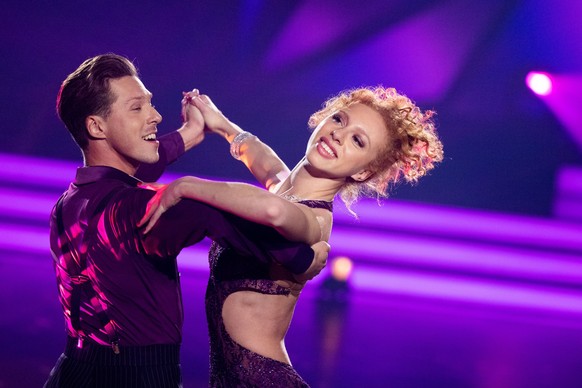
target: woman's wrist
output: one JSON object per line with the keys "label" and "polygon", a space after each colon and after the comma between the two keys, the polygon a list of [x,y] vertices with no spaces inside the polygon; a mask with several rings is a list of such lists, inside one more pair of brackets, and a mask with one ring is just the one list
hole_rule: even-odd
{"label": "woman's wrist", "polygon": [[232,122],[228,121],[227,122],[228,124],[222,129],[224,137],[229,143],[232,143],[235,137],[239,135],[241,133],[246,132],[236,124]]}

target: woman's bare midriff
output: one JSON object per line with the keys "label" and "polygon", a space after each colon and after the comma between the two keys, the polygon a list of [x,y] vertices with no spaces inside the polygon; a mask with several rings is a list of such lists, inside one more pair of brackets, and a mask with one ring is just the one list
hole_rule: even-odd
{"label": "woman's bare midriff", "polygon": [[258,354],[286,363],[291,364],[285,347],[284,340],[292,318],[298,295],[292,293],[288,295],[272,295],[249,291],[238,291],[228,296],[224,303],[222,314],[225,327],[231,338],[240,345]]}

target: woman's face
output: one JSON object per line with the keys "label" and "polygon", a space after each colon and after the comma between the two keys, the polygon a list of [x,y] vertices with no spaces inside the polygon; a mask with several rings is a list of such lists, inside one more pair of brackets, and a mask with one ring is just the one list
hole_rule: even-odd
{"label": "woman's face", "polygon": [[357,103],[334,113],[323,120],[315,129],[309,140],[306,152],[306,157],[313,174],[334,179],[351,177],[359,181],[368,178],[372,173],[368,168],[371,162],[377,159],[380,152],[385,149],[389,134],[383,119],[377,111],[362,103]]}

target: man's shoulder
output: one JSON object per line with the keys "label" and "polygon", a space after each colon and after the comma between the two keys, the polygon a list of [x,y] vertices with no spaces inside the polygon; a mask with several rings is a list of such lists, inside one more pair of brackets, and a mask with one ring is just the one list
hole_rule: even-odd
{"label": "man's shoulder", "polygon": [[155,193],[154,191],[138,187],[134,187],[123,185],[118,185],[110,188],[105,195],[109,195],[112,201],[117,202],[128,202],[132,203],[136,205],[143,203],[147,203],[151,199]]}
{"label": "man's shoulder", "polygon": [[132,212],[138,209],[145,209],[145,205],[154,194],[153,191],[125,184],[122,182],[97,182],[77,187],[72,196],[85,203],[89,212],[103,210],[108,207],[114,207],[121,212],[125,211]]}

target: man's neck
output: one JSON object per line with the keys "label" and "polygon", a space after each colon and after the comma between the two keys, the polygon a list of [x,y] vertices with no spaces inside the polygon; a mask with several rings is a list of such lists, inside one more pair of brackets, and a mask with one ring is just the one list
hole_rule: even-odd
{"label": "man's neck", "polygon": [[106,157],[100,156],[93,152],[85,152],[84,155],[84,165],[88,167],[95,166],[106,166],[110,167],[115,168],[128,174],[129,175],[134,176],[137,170],[138,166],[128,162],[127,160],[121,158],[117,155],[109,155]]}

